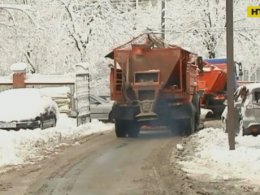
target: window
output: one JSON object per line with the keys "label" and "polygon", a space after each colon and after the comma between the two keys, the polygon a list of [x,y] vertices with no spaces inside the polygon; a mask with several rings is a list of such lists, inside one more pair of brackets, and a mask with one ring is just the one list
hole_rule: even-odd
{"label": "window", "polygon": [[257,104],[260,100],[260,91],[255,91],[254,94],[254,99]]}

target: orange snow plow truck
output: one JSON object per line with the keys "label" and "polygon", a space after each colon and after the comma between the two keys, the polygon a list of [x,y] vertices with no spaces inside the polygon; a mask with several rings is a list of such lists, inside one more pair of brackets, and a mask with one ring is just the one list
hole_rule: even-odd
{"label": "orange snow plow truck", "polygon": [[199,125],[200,113],[200,101],[197,92],[197,85],[198,67],[203,65],[200,57],[177,46],[173,45],[168,45],[163,42],[154,34],[142,34],[129,42],[116,48],[106,56],[114,60],[114,64],[111,67],[110,81],[111,99],[115,101],[112,110],[112,116],[115,120],[115,132],[117,137],[137,137],[139,133],[140,129],[143,125],[154,126],[166,126],[173,131],[184,135],[188,135],[196,131]]}
{"label": "orange snow plow truck", "polygon": [[201,107],[203,108],[210,109],[212,110],[215,117],[219,117],[222,113],[225,107],[226,106],[222,103],[225,101],[226,97],[227,74],[227,64],[226,59],[219,59],[215,58],[217,59],[208,59],[204,60],[204,62],[203,69],[200,71],[198,79],[198,90],[202,92],[201,99]]}

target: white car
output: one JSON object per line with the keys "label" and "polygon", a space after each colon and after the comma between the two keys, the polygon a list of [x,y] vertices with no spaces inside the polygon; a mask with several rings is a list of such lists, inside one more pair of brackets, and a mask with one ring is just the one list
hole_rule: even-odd
{"label": "white car", "polygon": [[[238,119],[238,124],[235,124],[239,127],[238,128],[242,135],[249,135],[251,134],[255,136],[259,134],[260,134],[260,83],[251,83],[253,84],[249,84],[242,86],[241,86],[236,90],[234,95],[235,99],[234,104],[235,102],[236,116]],[[227,113],[227,107],[226,107],[221,116],[222,122],[224,129],[226,129]]]}
{"label": "white car", "polygon": [[0,92],[0,129],[27,129],[27,128],[31,129],[40,128],[42,129],[56,126],[56,123],[58,115],[58,111],[57,104],[49,97],[43,95],[38,89],[30,88],[24,88],[20,89],[12,89]]}
{"label": "white car", "polygon": [[113,105],[113,102],[111,101],[107,101],[102,98],[98,96],[92,95],[90,95],[90,111],[91,119],[97,119],[99,120],[113,122],[113,119],[111,113]]}

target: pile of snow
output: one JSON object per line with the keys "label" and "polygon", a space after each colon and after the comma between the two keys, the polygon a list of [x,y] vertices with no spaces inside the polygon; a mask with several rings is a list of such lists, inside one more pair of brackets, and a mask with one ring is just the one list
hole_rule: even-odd
{"label": "pile of snow", "polygon": [[0,172],[5,171],[6,166],[13,165],[21,165],[39,160],[52,153],[59,147],[67,144],[68,141],[75,144],[79,140],[91,134],[106,131],[114,129],[112,124],[105,124],[97,120],[94,120],[90,123],[76,127],[76,119],[69,118],[64,114],[62,114],[59,119],[56,127],[43,130],[40,129],[30,130],[10,131],[0,130]]}
{"label": "pile of snow", "polygon": [[56,104],[49,98],[43,98],[39,90],[37,89],[29,88],[25,88],[23,89],[17,89],[7,90],[0,93],[0,121],[10,122],[11,121],[18,121],[25,120],[34,119],[38,116],[40,116],[40,114],[45,112],[45,109],[52,109],[56,110]]}
{"label": "pile of snow", "polygon": [[190,152],[179,162],[182,166],[184,171],[188,172],[191,176],[202,177],[210,178],[215,180],[219,180],[240,179],[248,181],[255,184],[260,184],[260,165],[260,136],[256,137],[250,136],[236,136],[236,150],[229,150],[228,137],[226,133],[221,129],[208,128],[201,131],[197,134],[191,136],[191,140],[187,143],[194,144],[194,148],[192,148],[196,151]]}
{"label": "pile of snow", "polygon": [[40,89],[41,93],[51,98],[57,103],[58,109],[60,113],[65,113],[69,115],[72,111],[72,103],[71,99],[72,93],[70,87],[65,87],[66,86],[62,87],[45,87]]}

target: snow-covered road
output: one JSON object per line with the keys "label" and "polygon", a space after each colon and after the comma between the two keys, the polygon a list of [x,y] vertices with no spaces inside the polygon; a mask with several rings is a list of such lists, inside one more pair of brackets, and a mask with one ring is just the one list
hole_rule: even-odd
{"label": "snow-covered road", "polygon": [[[180,148],[184,151],[179,163],[189,175],[204,178],[209,178],[213,180],[225,180],[240,179],[253,184],[260,184],[260,178],[259,174],[260,170],[260,136],[256,137],[250,136],[236,136],[236,150],[230,152],[228,145],[228,138],[221,128],[206,128],[202,130],[186,139],[186,144]],[[66,115],[61,115],[55,128],[51,128],[44,130],[39,129],[31,130],[10,131],[0,130],[0,172],[4,172],[14,165],[21,165],[33,163],[44,158],[49,155],[55,153],[59,147],[77,144],[79,140],[91,134],[100,132],[113,130],[113,124],[105,123],[95,120],[90,123],[77,127],[76,126],[76,120],[71,118],[66,117]]]}

